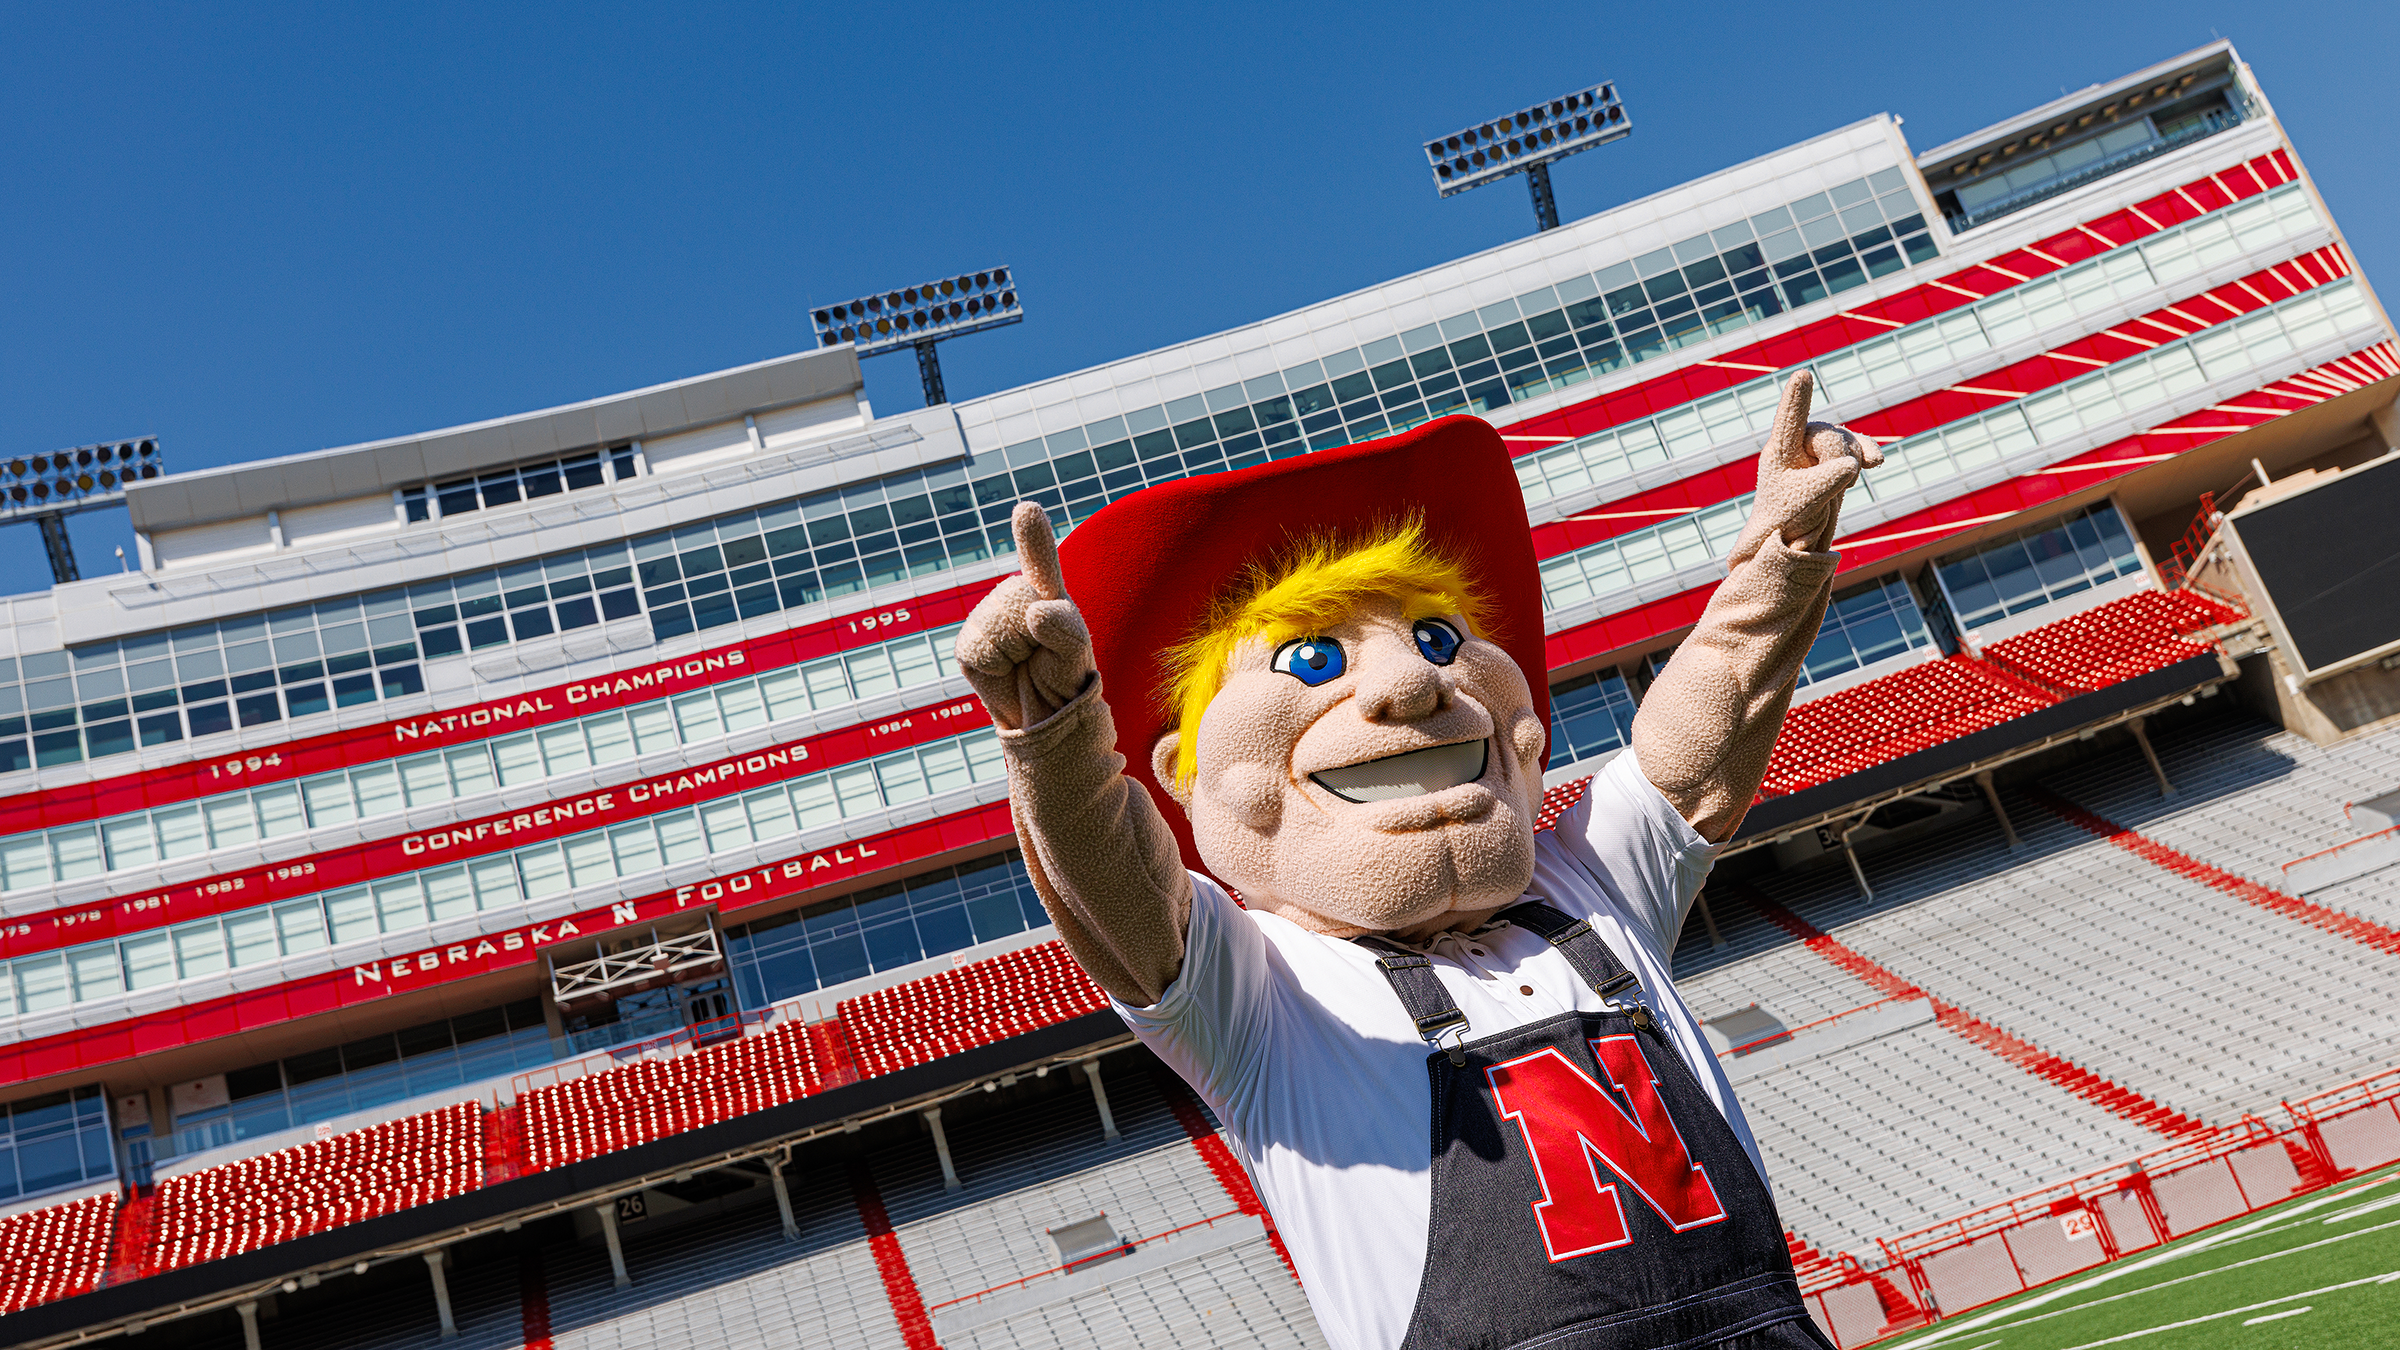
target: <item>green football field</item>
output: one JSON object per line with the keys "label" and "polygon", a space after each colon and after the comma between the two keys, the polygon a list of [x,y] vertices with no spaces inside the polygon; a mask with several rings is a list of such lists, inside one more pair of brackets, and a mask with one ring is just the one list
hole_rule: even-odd
{"label": "green football field", "polygon": [[1883,1343],[1908,1350],[1938,1346],[1948,1350],[2072,1350],[2100,1346],[2136,1346],[2146,1350],[2181,1350],[2185,1347],[2336,1347],[2347,1350],[2400,1346],[2400,1170],[2386,1168],[2335,1187]]}

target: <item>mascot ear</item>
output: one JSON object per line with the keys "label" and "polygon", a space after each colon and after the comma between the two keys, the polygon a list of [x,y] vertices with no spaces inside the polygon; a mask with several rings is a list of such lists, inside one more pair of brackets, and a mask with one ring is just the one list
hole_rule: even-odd
{"label": "mascot ear", "polygon": [[1169,730],[1160,736],[1151,749],[1151,765],[1156,779],[1176,801],[1188,818],[1191,808],[1191,792],[1189,784],[1178,781],[1176,774],[1177,760],[1180,747],[1179,731]]}

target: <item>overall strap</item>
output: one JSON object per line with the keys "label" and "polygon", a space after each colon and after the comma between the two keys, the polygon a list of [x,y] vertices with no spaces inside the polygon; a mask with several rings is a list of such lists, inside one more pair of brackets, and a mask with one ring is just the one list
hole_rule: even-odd
{"label": "overall strap", "polygon": [[1462,1045],[1468,1026],[1466,1017],[1443,987],[1428,956],[1382,937],[1364,936],[1353,940],[1375,953],[1379,968],[1423,1038],[1429,1043],[1441,1046],[1454,1066],[1464,1065]]}
{"label": "overall strap", "polygon": [[1654,1030],[1654,1018],[1640,1001],[1644,992],[1637,976],[1627,969],[1586,921],[1575,919],[1541,902],[1533,901],[1511,907],[1495,916],[1495,921],[1504,921],[1530,930],[1550,942],[1601,998],[1627,1014],[1640,1029]]}

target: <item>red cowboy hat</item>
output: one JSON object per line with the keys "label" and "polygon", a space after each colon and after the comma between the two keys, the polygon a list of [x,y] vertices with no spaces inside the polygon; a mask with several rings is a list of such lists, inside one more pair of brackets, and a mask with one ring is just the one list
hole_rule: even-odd
{"label": "red cowboy hat", "polygon": [[1059,545],[1065,588],[1088,622],[1128,772],[1149,790],[1178,837],[1188,867],[1204,870],[1182,811],[1154,779],[1150,748],[1175,723],[1163,653],[1194,635],[1220,597],[1250,569],[1308,538],[1353,538],[1412,513],[1421,518],[1430,544],[1465,566],[1499,618],[1499,633],[1483,634],[1506,650],[1526,675],[1538,716],[1549,719],[1541,583],[1521,487],[1500,436],[1482,419],[1452,415],[1399,435],[1223,473],[1207,474],[1149,487],[1102,508]]}

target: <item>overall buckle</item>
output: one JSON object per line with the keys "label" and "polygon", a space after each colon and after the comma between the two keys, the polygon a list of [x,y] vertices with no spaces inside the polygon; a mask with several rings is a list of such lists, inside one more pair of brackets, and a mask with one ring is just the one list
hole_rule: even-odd
{"label": "overall buckle", "polygon": [[1443,1050],[1453,1067],[1464,1067],[1463,1045],[1470,1031],[1469,1022],[1464,1013],[1452,1008],[1439,1016],[1417,1020],[1416,1024],[1422,1038],[1427,1042]]}

